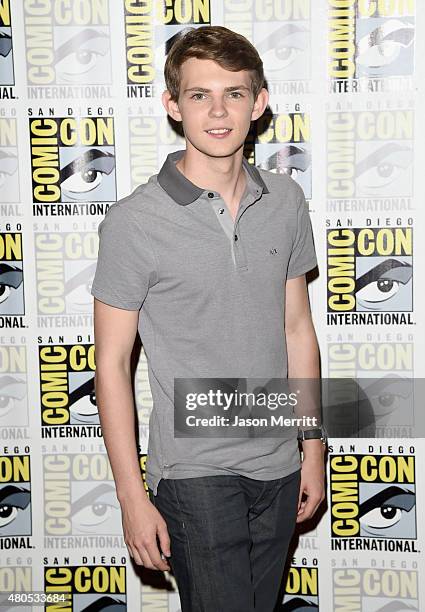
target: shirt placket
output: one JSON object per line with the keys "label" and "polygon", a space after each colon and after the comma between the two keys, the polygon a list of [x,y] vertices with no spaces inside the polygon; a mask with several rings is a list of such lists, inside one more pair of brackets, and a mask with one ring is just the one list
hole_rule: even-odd
{"label": "shirt placket", "polygon": [[256,188],[254,195],[250,192],[244,197],[238,209],[236,217],[234,221],[226,204],[219,194],[215,192],[208,192],[208,197],[219,222],[223,230],[230,241],[232,258],[234,267],[241,271],[249,269],[244,244],[243,237],[240,230],[240,220],[245,210],[259,198],[261,194],[261,188]]}

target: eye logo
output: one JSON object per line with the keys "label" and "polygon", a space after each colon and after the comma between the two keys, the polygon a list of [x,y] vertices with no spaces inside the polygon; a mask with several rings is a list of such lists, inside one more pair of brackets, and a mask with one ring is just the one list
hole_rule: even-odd
{"label": "eye logo", "polygon": [[285,114],[275,114],[271,116],[264,116],[255,123],[254,130],[255,135],[255,163],[261,168],[275,174],[286,174],[298,182],[302,188],[307,199],[311,199],[312,191],[312,176],[311,135],[310,114],[305,112],[292,112]]}
{"label": "eye logo", "polygon": [[30,468],[30,459],[29,455],[14,455],[12,456],[1,456],[0,460],[1,472],[2,476],[0,482],[0,537],[19,535],[32,535],[31,522],[31,491]]}
{"label": "eye logo", "polygon": [[384,21],[377,19],[363,19],[357,20],[356,43],[356,56],[357,76],[380,77],[408,74],[413,73],[413,47],[415,35],[415,28],[413,19],[406,18],[402,19],[389,19]]}
{"label": "eye logo", "polygon": [[[11,426],[24,426],[28,424],[28,416],[26,400],[27,398],[27,384],[22,375],[10,374],[0,374],[0,427]],[[7,347],[3,347],[6,352]]]}
{"label": "eye logo", "polygon": [[10,0],[3,0],[0,4],[0,85],[14,85],[15,83],[14,75],[13,56],[12,28],[10,6]]}
{"label": "eye logo", "polygon": [[5,315],[25,315],[23,261],[22,238],[22,233],[0,233],[0,249],[3,257],[0,261],[0,316]]}
{"label": "eye logo", "polygon": [[[94,536],[107,535],[122,535],[122,528],[119,503],[117,498],[111,469],[107,454],[102,453],[84,454],[86,453],[66,454],[57,454],[47,454],[43,456],[43,469],[44,491],[46,502],[44,509],[44,525],[45,535],[51,537],[74,536],[89,534]],[[60,511],[60,520],[59,522],[58,506],[65,492],[70,503]],[[93,538],[90,545],[97,548],[101,542]]]}
{"label": "eye logo", "polygon": [[[62,196],[62,201],[86,201],[93,196],[93,199],[100,199],[102,192],[108,191],[107,186],[108,180],[111,184],[111,174],[115,167],[115,157],[113,153],[94,148],[90,148],[79,156],[75,149],[76,156],[72,160],[60,169],[60,181]],[[65,152],[63,157],[68,157]]]}
{"label": "eye logo", "polygon": [[327,117],[327,198],[350,200],[354,198],[390,198],[412,197],[415,118],[413,109],[390,109],[388,110],[363,110],[356,112],[328,112]]}
{"label": "eye logo", "polygon": [[257,165],[261,168],[277,174],[287,174],[296,180],[300,173],[306,172],[311,167],[311,156],[305,147],[293,145],[286,145],[278,151],[274,153],[264,161]]}
{"label": "eye logo", "polygon": [[[328,15],[329,31],[328,38],[329,60],[329,75],[337,84],[349,79],[358,80],[353,83],[352,91],[381,91],[380,84],[375,82],[376,79],[386,79],[392,77],[410,77],[414,70],[415,13],[415,2],[386,3],[382,2],[356,2],[353,10],[347,11],[345,6],[336,7],[330,1]],[[350,91],[343,87],[332,87],[333,92]],[[411,87],[409,79],[405,79],[406,86]],[[404,83],[399,87],[402,92]]]}
{"label": "eye logo", "polygon": [[[83,3],[70,3],[60,11],[52,2],[50,11],[45,9],[41,16],[34,3],[25,3],[24,14],[27,49],[26,57],[27,63],[27,81],[29,86],[70,85],[54,95],[64,97],[77,97],[73,90],[76,86],[97,86],[110,84],[112,79],[110,45],[109,11],[108,2],[97,2],[87,0]],[[85,95],[101,97],[94,87],[88,93],[86,89]],[[43,36],[36,35],[42,27]]]}
{"label": "eye logo", "polygon": [[56,76],[56,82],[67,84],[89,83],[93,84],[102,83],[109,83],[111,79],[110,72],[110,53],[109,30],[105,30],[89,28],[86,28],[78,33],[70,37],[55,50],[55,56],[54,60]]}
{"label": "eye logo", "polygon": [[[314,612],[319,610],[318,573],[318,568],[305,566],[299,567],[292,565],[289,570],[286,582],[283,601],[278,609],[281,612],[303,612],[305,611]],[[314,561],[318,563],[316,558]]]}
{"label": "eye logo", "polygon": [[[299,25],[294,22],[282,25],[272,32],[267,34],[256,42],[256,47],[262,59],[266,69],[266,75],[277,80],[285,80],[305,78],[306,79],[310,78],[310,58],[308,53],[310,40],[310,29],[301,24]],[[270,28],[270,24],[266,25]]]}

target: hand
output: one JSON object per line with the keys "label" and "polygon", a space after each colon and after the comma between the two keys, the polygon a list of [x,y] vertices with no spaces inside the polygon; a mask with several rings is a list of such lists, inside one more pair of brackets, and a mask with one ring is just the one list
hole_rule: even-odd
{"label": "hand", "polygon": [[[148,498],[145,490],[141,489],[137,494],[133,494],[128,498],[120,500],[124,538],[130,555],[138,565],[142,565],[150,569],[166,571],[171,569],[168,562],[161,558],[161,551],[165,557],[171,556],[170,547],[170,540],[166,523],[162,516]],[[160,542],[160,550],[157,543],[157,534]]]}
{"label": "hand", "polygon": [[[296,522],[299,523],[311,518],[315,513],[318,507],[325,497],[325,475],[323,446],[321,441],[311,440],[304,442],[304,458],[301,467],[301,480],[298,504],[298,509]],[[306,452],[305,448],[308,443],[310,445],[309,452]],[[320,447],[316,443],[320,443]]]}

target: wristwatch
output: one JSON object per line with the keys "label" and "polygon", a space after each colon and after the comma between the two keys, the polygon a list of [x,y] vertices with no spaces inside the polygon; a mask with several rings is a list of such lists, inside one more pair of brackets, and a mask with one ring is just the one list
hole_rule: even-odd
{"label": "wristwatch", "polygon": [[314,428],[307,430],[300,430],[298,434],[298,440],[302,441],[312,439],[320,439],[325,447],[328,439],[327,432],[323,426],[319,428]]}

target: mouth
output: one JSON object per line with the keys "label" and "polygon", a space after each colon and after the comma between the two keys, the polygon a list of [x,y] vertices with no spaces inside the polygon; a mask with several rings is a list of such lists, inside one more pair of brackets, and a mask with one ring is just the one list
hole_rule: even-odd
{"label": "mouth", "polygon": [[223,137],[229,134],[233,130],[230,128],[226,128],[222,127],[224,128],[216,128],[208,130],[205,130],[207,134],[208,134],[215,137]]}

